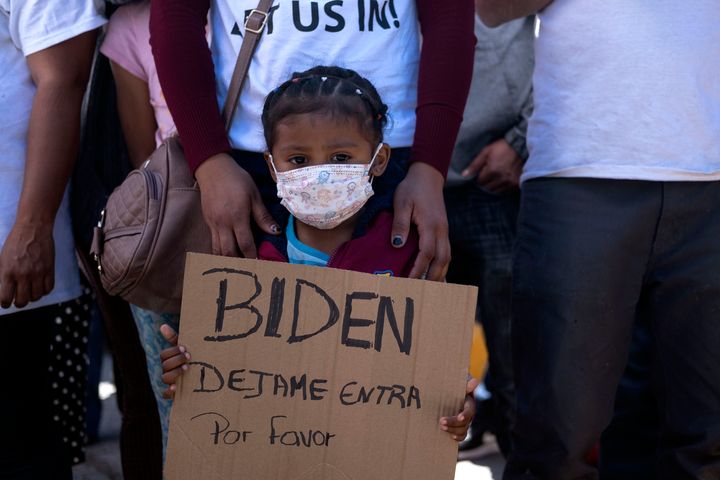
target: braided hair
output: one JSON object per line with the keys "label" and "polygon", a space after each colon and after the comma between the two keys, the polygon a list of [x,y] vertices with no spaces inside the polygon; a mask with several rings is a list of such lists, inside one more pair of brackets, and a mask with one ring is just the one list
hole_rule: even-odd
{"label": "braided hair", "polygon": [[369,142],[380,143],[383,139],[383,131],[387,122],[387,106],[382,101],[375,87],[366,79],[353,70],[331,66],[316,66],[306,71],[293,73],[292,78],[272,91],[266,98],[262,114],[262,124],[268,149],[274,144],[275,126],[283,119],[291,115],[320,112],[338,116],[340,118],[354,118],[367,135]]}

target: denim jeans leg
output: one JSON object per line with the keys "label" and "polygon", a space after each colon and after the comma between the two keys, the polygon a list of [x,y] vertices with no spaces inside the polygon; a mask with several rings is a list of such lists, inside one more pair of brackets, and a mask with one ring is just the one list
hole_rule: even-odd
{"label": "denim jeans leg", "polygon": [[172,400],[163,398],[163,393],[167,386],[162,382],[162,362],[160,356],[162,350],[171,347],[160,332],[160,328],[163,324],[167,324],[177,331],[179,327],[179,314],[158,313],[143,309],[135,305],[131,305],[132,313],[145,354],[148,374],[158,410],[163,444],[163,461],[166,451],[169,427],[169,422]]}

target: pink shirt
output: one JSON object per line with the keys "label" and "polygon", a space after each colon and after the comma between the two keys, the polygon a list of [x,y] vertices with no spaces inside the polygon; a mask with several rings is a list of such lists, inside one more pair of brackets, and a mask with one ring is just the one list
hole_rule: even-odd
{"label": "pink shirt", "polygon": [[105,55],[113,62],[148,84],[150,103],[154,111],[156,122],[158,126],[155,136],[157,146],[175,132],[175,125],[160,86],[149,42],[150,36],[149,30],[150,8],[150,1],[143,1],[122,6],[111,16],[106,35],[100,50]]}

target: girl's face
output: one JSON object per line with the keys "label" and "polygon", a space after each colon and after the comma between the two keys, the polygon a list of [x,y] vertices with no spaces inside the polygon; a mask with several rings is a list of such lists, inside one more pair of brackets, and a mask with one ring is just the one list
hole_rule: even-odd
{"label": "girl's face", "polygon": [[[344,121],[322,113],[295,114],[284,118],[275,126],[275,143],[270,152],[265,153],[267,163],[271,152],[276,170],[282,172],[310,166],[341,163],[350,164],[368,164],[377,146],[369,141],[357,122],[352,119]],[[390,148],[384,143],[377,154],[370,173],[374,176],[379,176],[385,171],[390,154]],[[272,166],[268,166],[274,177]]]}

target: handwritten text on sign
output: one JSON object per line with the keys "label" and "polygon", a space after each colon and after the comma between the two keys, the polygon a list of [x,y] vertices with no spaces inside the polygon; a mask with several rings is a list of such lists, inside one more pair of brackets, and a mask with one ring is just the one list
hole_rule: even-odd
{"label": "handwritten text on sign", "polygon": [[180,339],[192,354],[192,362],[181,383],[173,409],[166,478],[234,478],[291,479],[452,478],[457,445],[438,428],[438,417],[456,413],[462,402],[476,291],[466,287],[375,276],[344,271],[190,254],[187,262]]}

